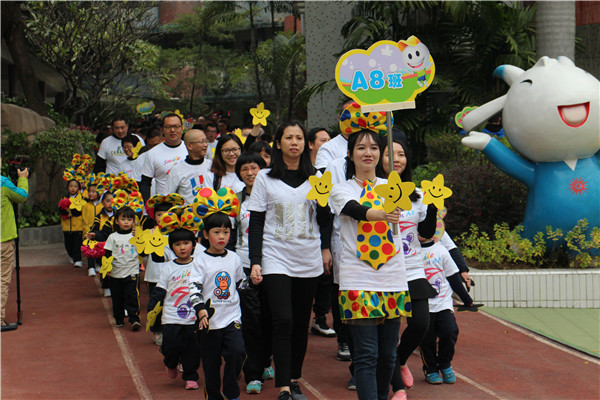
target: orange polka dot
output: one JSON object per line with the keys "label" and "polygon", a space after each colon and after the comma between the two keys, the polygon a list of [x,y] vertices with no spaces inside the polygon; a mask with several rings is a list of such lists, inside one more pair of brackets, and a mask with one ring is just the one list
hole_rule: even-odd
{"label": "orange polka dot", "polygon": [[366,224],[363,224],[362,228],[365,233],[367,233],[371,232],[373,227],[372,224],[368,223],[364,223]]}
{"label": "orange polka dot", "polygon": [[374,228],[377,233],[381,233],[380,234],[385,232],[387,228],[387,224],[385,222],[381,221],[377,222],[376,221]]}

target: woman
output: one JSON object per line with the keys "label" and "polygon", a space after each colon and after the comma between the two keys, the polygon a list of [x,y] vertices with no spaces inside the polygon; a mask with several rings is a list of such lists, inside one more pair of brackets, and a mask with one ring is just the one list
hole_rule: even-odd
{"label": "woman", "polygon": [[306,131],[298,121],[290,121],[279,126],[275,138],[271,167],[260,171],[255,180],[248,208],[250,212],[249,235],[249,255],[251,263],[251,278],[254,285],[263,284],[269,302],[273,327],[272,347],[275,366],[275,386],[280,389],[279,400],[294,399],[306,399],[297,382],[300,376],[307,345],[308,331],[312,303],[318,278],[331,264],[331,255],[329,249],[330,228],[329,207],[319,207],[316,202],[307,200],[307,195],[311,188],[307,178],[315,172],[310,160],[310,151],[306,143]]}
{"label": "woman", "polygon": [[[380,162],[380,148],[378,135],[370,130],[364,130],[350,135],[348,142],[348,158],[346,172],[347,181],[334,186],[330,199],[331,207],[340,218],[340,234],[342,245],[339,273],[339,302],[342,320],[348,325],[354,346],[354,376],[359,400],[387,400],[394,363],[401,316],[408,315],[410,310],[404,258],[399,241],[395,243],[391,233],[389,223],[398,223],[400,215],[399,208],[387,214],[383,209],[383,200],[371,189],[388,181],[376,176]],[[382,254],[387,254],[381,259],[377,256]]]}
{"label": "woman", "polygon": [[237,176],[235,172],[235,167],[237,159],[241,155],[242,145],[240,139],[235,135],[227,134],[222,136],[218,139],[210,172],[206,176],[205,186],[217,190],[222,187],[228,187],[232,189],[237,193],[243,189],[245,185]]}
{"label": "woman", "polygon": [[[430,318],[429,313],[428,299],[436,296],[436,292],[431,286],[425,277],[424,262],[418,237],[431,238],[435,234],[436,216],[437,210],[433,205],[425,206],[422,202],[422,194],[418,188],[410,195],[412,209],[408,211],[402,211],[400,218],[400,228],[406,267],[409,290],[412,304],[412,316],[407,318],[407,327],[402,334],[400,343],[398,347],[394,371],[391,383],[394,394],[391,400],[402,400],[406,399],[405,389],[413,386],[414,380],[406,363],[411,353],[418,347],[428,330]],[[393,140],[393,151],[394,169],[400,176],[403,182],[412,180],[408,147],[402,139],[402,135],[394,135]],[[388,161],[388,153],[387,146],[384,147],[383,166],[386,176],[390,173]]]}

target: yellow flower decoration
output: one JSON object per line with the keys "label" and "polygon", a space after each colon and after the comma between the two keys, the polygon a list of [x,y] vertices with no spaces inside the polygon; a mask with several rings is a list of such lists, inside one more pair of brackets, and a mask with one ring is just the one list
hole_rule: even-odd
{"label": "yellow flower decoration", "polygon": [[264,108],[264,102],[260,102],[256,108],[251,108],[249,111],[250,113],[253,117],[253,122],[252,120],[253,125],[261,124],[263,126],[267,126],[267,118],[271,113],[270,111]]}
{"label": "yellow flower decoration", "polygon": [[82,211],[83,206],[87,203],[81,194],[82,193],[78,193],[76,197],[69,199],[71,200],[70,209],[74,209],[78,211]]}
{"label": "yellow flower decoration", "polygon": [[389,213],[398,208],[405,210],[412,210],[412,204],[409,196],[414,190],[416,185],[412,182],[402,182],[400,177],[396,171],[392,171],[389,175],[387,184],[378,185],[374,189],[378,195],[385,199],[384,208],[385,213]]}
{"label": "yellow flower decoration", "polygon": [[94,248],[98,243],[98,241],[91,239],[87,239],[87,238],[81,243],[85,246],[87,246],[91,249],[89,250],[93,250]]}
{"label": "yellow flower decoration", "polygon": [[143,253],[146,246],[146,232],[151,230],[144,230],[140,228],[142,227],[139,227],[135,229],[135,235],[129,241],[129,243],[135,246],[138,253],[139,254]]}
{"label": "yellow flower decoration", "polygon": [[439,211],[444,208],[444,199],[449,198],[452,194],[452,190],[449,188],[444,186],[444,178],[442,174],[438,174],[432,181],[425,180],[421,181],[421,186],[424,193],[423,200],[423,204],[427,205],[430,204],[434,204]]}
{"label": "yellow flower decoration", "polygon": [[247,138],[246,136],[243,136],[242,131],[240,128],[238,128],[232,133],[239,138],[243,145],[245,142]]}
{"label": "yellow flower decoration", "polygon": [[77,167],[82,161],[82,157],[80,154],[76,153],[75,153],[72,158],[72,160],[71,162],[74,167]]}
{"label": "yellow flower decoration", "polygon": [[159,229],[154,229],[154,233],[150,230],[146,230],[144,234],[145,244],[144,253],[148,255],[154,253],[158,255],[156,256],[163,257],[164,255],[164,250],[166,245],[168,245],[168,237],[163,235]]}
{"label": "yellow flower decoration", "polygon": [[112,271],[113,267],[112,263],[114,259],[114,256],[107,257],[105,256],[103,257],[102,258],[102,263],[100,271],[101,275],[102,273],[102,278],[105,278],[107,274],[111,271]]}
{"label": "yellow flower decoration", "polygon": [[323,207],[327,205],[331,190],[333,186],[332,182],[332,174],[330,171],[326,171],[320,178],[315,175],[309,177],[309,182],[311,186],[311,190],[308,192],[307,197],[308,200],[317,200],[318,204]]}
{"label": "yellow flower decoration", "polygon": [[146,331],[147,333],[150,328],[150,327],[154,325],[158,316],[158,314],[162,311],[163,307],[161,303],[162,302],[158,302],[154,308],[150,311],[147,313],[146,322]]}

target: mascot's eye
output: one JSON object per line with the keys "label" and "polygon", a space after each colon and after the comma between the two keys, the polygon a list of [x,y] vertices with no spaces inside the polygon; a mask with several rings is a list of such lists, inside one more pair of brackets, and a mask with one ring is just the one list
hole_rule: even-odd
{"label": "mascot's eye", "polygon": [[532,84],[532,80],[528,79],[524,80],[520,83],[524,83],[529,85],[530,87]]}
{"label": "mascot's eye", "polygon": [[408,58],[412,60],[412,54],[408,54]]}
{"label": "mascot's eye", "polygon": [[420,55],[419,51],[417,51],[416,54],[417,57],[421,56]]}

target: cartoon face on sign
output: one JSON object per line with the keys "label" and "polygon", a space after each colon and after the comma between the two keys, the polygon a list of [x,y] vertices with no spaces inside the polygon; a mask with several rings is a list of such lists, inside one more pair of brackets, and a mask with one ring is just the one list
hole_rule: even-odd
{"label": "cartoon face on sign", "polygon": [[427,47],[415,37],[412,36],[406,40],[402,40],[398,43],[387,40],[377,42],[366,50],[354,49],[344,54],[338,61],[335,72],[336,81],[340,90],[361,105],[381,104],[414,101],[417,94],[427,89],[433,80],[435,73],[435,65]]}

